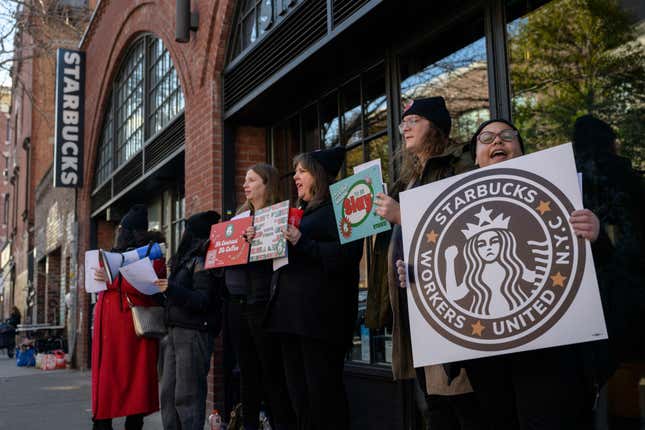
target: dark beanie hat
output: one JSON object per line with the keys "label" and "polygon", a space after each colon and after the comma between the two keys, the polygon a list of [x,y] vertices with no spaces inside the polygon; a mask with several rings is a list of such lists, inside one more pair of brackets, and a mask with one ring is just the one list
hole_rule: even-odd
{"label": "dark beanie hat", "polygon": [[511,122],[504,119],[499,118],[495,118],[482,122],[473,135],[470,142],[470,147],[471,153],[473,160],[476,160],[476,152],[477,140],[478,136],[485,127],[492,123],[500,122],[506,124],[514,130],[518,132],[518,140],[522,154],[525,154],[525,151],[523,141],[521,134],[517,128]]}
{"label": "dark beanie hat", "polygon": [[616,135],[610,125],[590,114],[577,118],[574,125],[573,138],[573,144],[575,152],[594,152],[611,151],[614,143],[616,139]]}
{"label": "dark beanie hat", "polygon": [[205,211],[193,215],[188,218],[186,222],[186,231],[191,233],[194,237],[207,239],[210,235],[211,226],[219,221],[221,217],[220,214],[215,211]]}
{"label": "dark beanie hat", "polygon": [[346,149],[341,146],[336,146],[331,148],[314,151],[310,153],[312,158],[320,164],[330,178],[335,178],[337,175],[344,161]]}
{"label": "dark beanie hat", "polygon": [[142,204],[134,204],[121,220],[120,225],[125,229],[132,231],[148,231],[148,214],[147,207]]}
{"label": "dark beanie hat", "polygon": [[445,103],[445,99],[440,96],[427,98],[417,99],[412,101],[406,106],[402,115],[403,118],[408,115],[418,115],[423,117],[432,122],[448,136],[450,134],[451,124],[451,119]]}

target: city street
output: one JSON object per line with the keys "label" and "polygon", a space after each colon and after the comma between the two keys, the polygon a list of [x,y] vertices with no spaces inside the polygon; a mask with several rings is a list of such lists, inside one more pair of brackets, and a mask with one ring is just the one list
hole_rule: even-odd
{"label": "city street", "polygon": [[[65,429],[91,429],[91,373],[74,370],[63,370],[43,371],[39,369],[17,367],[14,359],[9,359],[4,350],[0,354],[0,430],[36,430],[49,429],[54,430]],[[160,414],[156,413],[145,419],[144,430],[162,430]],[[114,430],[123,430],[123,419],[116,419],[113,424]]]}

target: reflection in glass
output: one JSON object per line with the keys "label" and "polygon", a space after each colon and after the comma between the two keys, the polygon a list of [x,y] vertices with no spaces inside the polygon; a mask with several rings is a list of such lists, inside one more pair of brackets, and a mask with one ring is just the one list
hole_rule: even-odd
{"label": "reflection in glass", "polygon": [[367,143],[367,156],[368,160],[381,159],[381,163],[382,169],[383,179],[385,183],[390,183],[389,168],[389,139],[387,135],[382,136],[372,140]]}
{"label": "reflection in glass", "polygon": [[345,145],[350,145],[359,141],[363,138],[362,127],[362,117],[360,91],[360,82],[358,78],[344,86],[341,90],[341,108],[343,111],[343,140]]}
{"label": "reflection in glass", "polygon": [[371,136],[375,134],[386,130],[387,126],[387,100],[385,96],[385,90],[384,67],[382,63],[380,65],[370,70],[363,75],[363,93],[366,136]]}
{"label": "reflection in glass", "polygon": [[338,114],[338,96],[336,91],[325,98],[320,104],[320,118],[321,136],[322,142],[325,148],[329,148],[339,144],[340,136],[340,122]]}
{"label": "reflection in glass", "polygon": [[273,0],[262,0],[260,4],[260,8],[259,12],[258,21],[260,31],[259,32],[260,35],[264,34],[273,24]]}
{"label": "reflection in glass", "polygon": [[357,165],[361,164],[365,161],[363,154],[363,147],[364,146],[360,145],[346,151],[346,163],[345,161],[346,168],[346,176],[351,176],[353,173],[353,168]]}
{"label": "reflection in glass", "polygon": [[318,116],[317,105],[315,104],[305,109],[302,114],[303,152],[308,152],[320,148],[320,137],[318,127]]}
{"label": "reflection in glass", "polygon": [[[489,105],[485,38],[483,37],[463,47],[455,47],[455,51],[449,55],[422,68],[414,73],[416,63],[420,62],[418,58],[402,58],[402,72],[413,71],[401,82],[401,97],[403,106],[413,99],[435,96],[444,96],[447,106],[453,120],[453,125],[450,136],[458,142],[467,142],[477,126],[471,121],[459,119],[464,115],[472,115],[473,111],[480,112],[480,116],[485,116],[482,111],[488,111]],[[484,34],[482,24],[481,33]],[[423,48],[419,47],[421,53]]]}
{"label": "reflection in glass", "polygon": [[642,42],[645,32],[642,15],[638,26],[633,24],[639,20],[621,7],[621,2],[602,0],[591,2],[580,0],[557,0],[507,24],[511,85],[513,93],[512,106],[513,117],[530,149],[540,149],[570,141],[574,122],[577,117],[590,113],[613,126],[619,138],[619,152],[630,158],[634,167],[642,170],[645,166],[645,148],[643,144],[643,119],[645,115],[645,49]]}

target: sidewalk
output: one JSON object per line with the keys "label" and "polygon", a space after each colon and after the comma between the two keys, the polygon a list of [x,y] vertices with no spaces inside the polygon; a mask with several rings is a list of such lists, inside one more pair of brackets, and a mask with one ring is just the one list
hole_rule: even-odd
{"label": "sidewalk", "polygon": [[[63,370],[43,371],[38,369],[17,367],[14,359],[9,359],[4,350],[0,354],[0,430],[39,430],[46,429],[87,430],[91,429],[91,373],[74,370]],[[160,413],[145,417],[144,430],[162,430]],[[124,418],[114,420],[113,425],[114,430],[124,429]]]}

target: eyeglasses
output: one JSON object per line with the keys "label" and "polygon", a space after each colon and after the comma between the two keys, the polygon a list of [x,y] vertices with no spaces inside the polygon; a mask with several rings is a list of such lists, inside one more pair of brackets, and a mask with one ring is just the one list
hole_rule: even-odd
{"label": "eyeglasses", "polygon": [[410,128],[414,127],[417,123],[421,121],[421,119],[419,118],[411,118],[403,120],[402,121],[398,127],[401,134],[403,134],[406,127]]}
{"label": "eyeglasses", "polygon": [[495,140],[498,135],[502,141],[507,142],[512,142],[516,139],[519,134],[517,130],[509,129],[505,129],[498,133],[491,132],[489,131],[485,131],[479,134],[477,138],[481,143],[486,144],[491,144]]}

